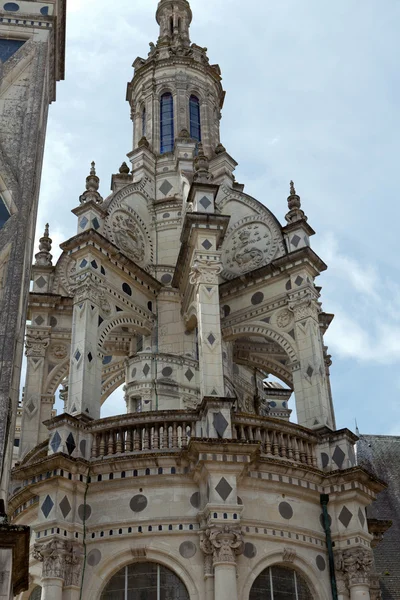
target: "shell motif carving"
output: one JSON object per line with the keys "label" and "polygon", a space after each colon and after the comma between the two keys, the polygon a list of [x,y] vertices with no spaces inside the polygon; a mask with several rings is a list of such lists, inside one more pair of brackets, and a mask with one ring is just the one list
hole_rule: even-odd
{"label": "shell motif carving", "polygon": [[276,255],[279,245],[279,240],[276,234],[274,236],[272,224],[268,222],[268,218],[251,216],[240,220],[228,231],[222,257],[224,269],[221,275],[226,279],[231,279],[242,274],[256,269],[269,263]]}

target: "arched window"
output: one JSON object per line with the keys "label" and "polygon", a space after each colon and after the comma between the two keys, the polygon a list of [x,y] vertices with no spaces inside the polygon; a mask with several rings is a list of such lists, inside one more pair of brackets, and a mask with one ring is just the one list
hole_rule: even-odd
{"label": "arched window", "polygon": [[253,585],[250,594],[249,600],[313,600],[313,597],[306,582],[302,576],[294,570],[280,566],[273,566],[266,569],[258,576]]}
{"label": "arched window", "polygon": [[173,99],[172,94],[168,92],[162,95],[160,103],[160,125],[161,139],[160,150],[161,154],[173,151],[174,145],[174,126],[173,103]]}
{"label": "arched window", "polygon": [[142,137],[145,137],[146,135],[146,109],[147,108],[143,107],[142,112]]}
{"label": "arched window", "polygon": [[189,595],[183,582],[171,571],[165,567],[154,563],[137,563],[123,568],[115,575],[112,578],[101,595],[101,600],[127,600],[131,598],[146,599],[154,599],[158,598],[172,600],[189,600]]}
{"label": "arched window", "polygon": [[190,124],[190,137],[200,142],[201,140],[201,135],[200,112],[200,104],[199,99],[195,96],[191,94],[189,102]]}
{"label": "arched window", "polygon": [[29,600],[41,600],[42,592],[42,588],[39,586],[35,586],[29,597]]}

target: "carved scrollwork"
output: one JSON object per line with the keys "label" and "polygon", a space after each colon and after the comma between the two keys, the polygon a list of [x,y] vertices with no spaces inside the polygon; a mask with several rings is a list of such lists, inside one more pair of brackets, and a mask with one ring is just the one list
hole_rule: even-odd
{"label": "carved scrollwork", "polygon": [[226,525],[223,527],[212,527],[202,532],[201,543],[200,544],[207,557],[212,550],[213,564],[214,566],[221,563],[230,564],[236,564],[236,557],[243,553],[244,547],[243,536],[240,529]]}
{"label": "carved scrollwork", "polygon": [[218,277],[222,271],[222,264],[216,261],[196,259],[193,265],[189,276],[189,280],[192,285],[199,284],[218,284]]}
{"label": "carved scrollwork", "polygon": [[335,557],[335,565],[338,581],[340,581],[343,588],[343,583],[350,587],[359,584],[365,584],[369,585],[371,572],[373,564],[373,556],[371,551],[361,548],[354,548],[347,550],[338,552]]}
{"label": "carved scrollwork", "polygon": [[50,343],[50,339],[48,333],[43,331],[28,329],[26,335],[26,356],[29,357],[33,356],[38,357],[44,357],[47,349]]}

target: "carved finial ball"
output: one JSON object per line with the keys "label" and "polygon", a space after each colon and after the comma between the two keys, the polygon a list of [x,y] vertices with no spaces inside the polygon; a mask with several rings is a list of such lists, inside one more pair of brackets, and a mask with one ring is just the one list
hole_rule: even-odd
{"label": "carved finial ball", "polygon": [[45,237],[49,237],[49,224],[48,222],[45,226],[44,235]]}
{"label": "carved finial ball", "polygon": [[91,165],[90,175],[96,175],[95,162],[93,161],[92,160]]}
{"label": "carved finial ball", "polygon": [[129,174],[130,172],[130,170],[126,162],[123,162],[120,168],[119,167],[119,172],[122,174]]}
{"label": "carved finial ball", "polygon": [[290,183],[290,195],[296,195],[296,191],[293,180],[291,180]]}

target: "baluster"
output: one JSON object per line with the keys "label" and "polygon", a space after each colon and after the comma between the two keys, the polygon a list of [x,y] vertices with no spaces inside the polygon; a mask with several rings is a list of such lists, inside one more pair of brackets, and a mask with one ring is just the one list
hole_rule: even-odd
{"label": "baluster", "polygon": [[281,456],[284,458],[288,457],[287,456],[287,450],[286,446],[285,437],[283,433],[280,434],[281,444]]}
{"label": "baluster", "polygon": [[120,430],[116,432],[116,453],[122,453],[122,431]]}
{"label": "baluster", "polygon": [[306,454],[305,452],[304,443],[302,439],[299,440],[300,459],[301,463],[306,464],[307,464]]}
{"label": "baluster", "polygon": [[275,456],[279,456],[279,447],[277,435],[275,431],[273,431],[272,436],[273,455]]}
{"label": "baluster", "polygon": [[262,441],[261,429],[258,425],[255,430],[255,440],[258,441]]}
{"label": "baluster", "polygon": [[107,454],[110,455],[114,454],[114,432],[115,431],[111,430],[109,436],[108,443]]}
{"label": "baluster", "polygon": [[192,421],[191,424],[190,434],[190,438],[196,437],[196,421]]}
{"label": "baluster", "polygon": [[92,439],[91,458],[97,458],[97,454],[98,454],[97,450],[98,438],[98,434],[94,433]]}
{"label": "baluster", "polygon": [[306,446],[306,450],[307,464],[311,466],[312,466],[312,459],[311,446],[307,441]]}
{"label": "baluster", "polygon": [[141,446],[140,433],[140,428],[139,430],[136,426],[134,429],[133,436],[134,434],[134,450],[136,451],[140,451]]}
{"label": "baluster", "polygon": [[294,460],[297,462],[301,461],[300,460],[300,456],[298,443],[298,439],[296,438],[297,437],[293,438],[294,456]]}
{"label": "baluster", "polygon": [[253,428],[250,424],[247,429],[248,433],[248,439],[249,441],[253,441],[254,440],[253,433]]}
{"label": "baluster", "polygon": [[267,430],[265,430],[265,451],[267,455],[271,455],[272,446],[271,443],[271,433]]}
{"label": "baluster", "polygon": [[312,464],[314,467],[318,467],[317,457],[316,455],[315,448],[315,447],[312,443],[311,447],[312,459]]}
{"label": "baluster", "polygon": [[233,439],[237,440],[238,438],[238,433],[236,424],[232,424],[232,431]]}
{"label": "baluster", "polygon": [[131,427],[127,430],[126,437],[126,452],[132,452],[133,448],[133,442],[132,429]]}
{"label": "baluster", "polygon": [[183,423],[182,428],[182,436],[181,441],[182,447],[186,447],[187,445],[187,434],[186,427],[187,427],[186,423]]}
{"label": "baluster", "polygon": [[99,453],[99,457],[104,457],[106,449],[106,435],[103,431],[100,435]]}
{"label": "baluster", "polygon": [[157,422],[154,426],[153,439],[153,449],[159,449],[159,425]]}
{"label": "baluster", "polygon": [[246,437],[245,430],[244,426],[241,423],[240,427],[241,441],[244,442],[246,441]]}
{"label": "baluster", "polygon": [[172,436],[172,446],[173,448],[177,448],[178,446],[178,440],[177,423],[175,422],[173,423]]}
{"label": "baluster", "polygon": [[144,450],[148,450],[149,448],[149,434],[148,427],[146,424],[143,428],[143,445],[142,449]]}
{"label": "baluster", "polygon": [[292,436],[288,434],[287,437],[288,456],[289,459],[293,459],[293,440]]}

